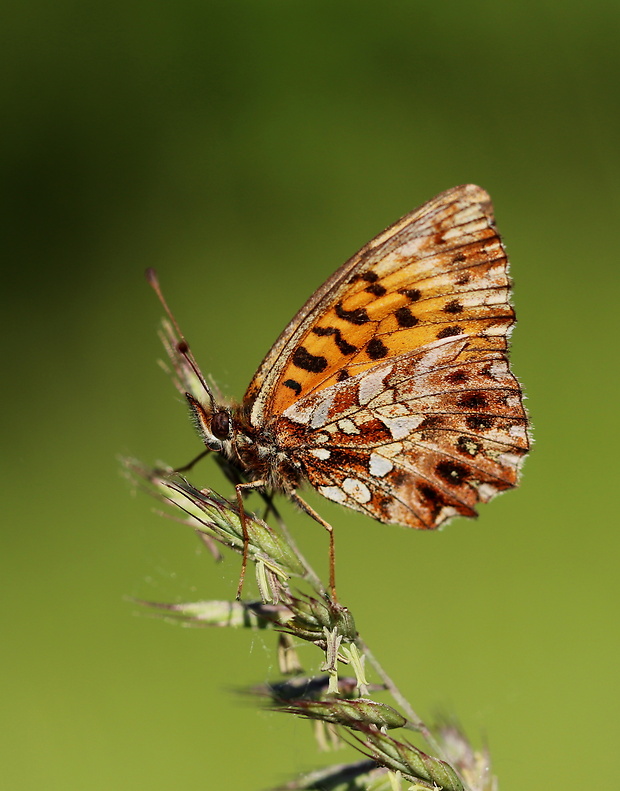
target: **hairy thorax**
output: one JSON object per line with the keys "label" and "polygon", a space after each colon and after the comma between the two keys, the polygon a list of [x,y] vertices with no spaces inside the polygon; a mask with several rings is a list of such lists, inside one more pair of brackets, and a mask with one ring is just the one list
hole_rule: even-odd
{"label": "hairy thorax", "polygon": [[251,425],[243,407],[235,407],[232,413],[233,435],[230,449],[225,454],[229,462],[235,467],[250,481],[264,480],[268,489],[289,493],[299,486],[304,476],[301,467],[288,450],[279,447],[274,433],[266,426],[259,430]]}

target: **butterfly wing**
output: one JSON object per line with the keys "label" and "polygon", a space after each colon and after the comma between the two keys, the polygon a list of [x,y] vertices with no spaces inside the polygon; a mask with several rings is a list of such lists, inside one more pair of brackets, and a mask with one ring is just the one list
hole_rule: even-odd
{"label": "butterfly wing", "polygon": [[[309,300],[280,336],[259,368],[244,398],[253,426],[273,428],[279,446],[289,448],[313,485],[327,497],[372,514],[376,519],[433,528],[455,513],[473,515],[474,503],[516,483],[518,458],[528,447],[519,386],[507,367],[507,335],[515,317],[510,303],[506,256],[495,228],[491,201],[485,190],[470,184],[446,191],[385,230],[342,266]],[[506,424],[499,434],[485,434],[499,429],[498,419]],[[452,385],[439,379],[454,373]]]}
{"label": "butterfly wing", "polygon": [[483,353],[476,346],[473,354],[470,338],[446,338],[385,361],[353,377],[300,399],[285,411],[278,421],[278,441],[292,458],[299,461],[309,482],[325,497],[384,521],[420,528],[433,528],[455,515],[475,516],[475,504],[517,484],[519,462],[529,447],[520,390],[503,354],[492,348]]}

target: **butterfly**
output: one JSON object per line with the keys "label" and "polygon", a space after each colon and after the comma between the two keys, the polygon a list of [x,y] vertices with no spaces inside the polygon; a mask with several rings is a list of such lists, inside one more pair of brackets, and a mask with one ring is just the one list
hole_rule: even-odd
{"label": "butterfly", "polygon": [[[252,489],[284,493],[330,532],[330,585],[335,597],[333,529],[300,495],[297,490],[308,484],[329,500],[368,515],[383,523],[394,523],[419,529],[436,529],[454,516],[474,517],[476,505],[517,484],[521,460],[529,449],[528,426],[519,383],[510,370],[507,355],[508,337],[515,320],[510,295],[507,258],[495,225],[489,194],[476,185],[464,185],[447,190],[404,217],[370,241],[316,291],[286,327],[260,364],[240,404],[220,404],[200,373],[179,330],[178,348],[199,378],[206,398],[186,393],[197,426],[207,449],[219,453],[238,475],[237,498],[243,518],[242,492]],[[153,271],[148,276],[164,302]]]}

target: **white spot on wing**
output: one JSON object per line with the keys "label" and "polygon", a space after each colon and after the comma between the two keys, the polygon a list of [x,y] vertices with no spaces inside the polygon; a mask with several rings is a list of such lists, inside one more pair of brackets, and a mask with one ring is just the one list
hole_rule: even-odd
{"label": "white spot on wing", "polygon": [[304,404],[303,398],[301,402],[294,402],[289,408],[284,411],[283,415],[292,421],[303,425],[307,425],[311,418],[312,413],[314,409],[314,402]]}
{"label": "white spot on wing", "polygon": [[359,405],[365,405],[384,390],[384,379],[392,372],[392,366],[377,370],[371,369],[361,377],[358,388]]}
{"label": "white spot on wing", "polygon": [[343,482],[343,489],[348,494],[357,502],[361,504],[369,502],[371,498],[371,494],[369,489],[363,482],[353,478],[345,478]]}
{"label": "white spot on wing", "polygon": [[328,499],[338,503],[344,503],[346,500],[346,496],[344,492],[338,487],[334,486],[318,486],[318,492]]}
{"label": "white spot on wing", "polygon": [[295,402],[284,411],[283,415],[294,422],[314,428],[318,428],[324,425],[328,418],[330,408],[331,408],[335,394],[329,387],[328,389],[319,394],[303,398],[299,401]]}
{"label": "white spot on wing", "polygon": [[480,498],[482,502],[486,502],[494,497],[498,492],[497,488],[488,483],[482,483],[477,486],[478,493]]}
{"label": "white spot on wing", "polygon": [[382,477],[389,473],[393,468],[393,464],[391,460],[373,452],[370,457],[369,471],[371,475],[378,477]]}
{"label": "white spot on wing", "polygon": [[449,338],[440,339],[429,344],[416,356],[415,374],[417,376],[437,368],[441,364],[446,364],[457,357],[466,344],[460,338],[448,337]]}
{"label": "white spot on wing", "polygon": [[506,452],[498,455],[498,461],[502,464],[509,466],[516,467],[519,465],[520,459],[521,457],[513,453]]}
{"label": "white spot on wing", "polygon": [[327,460],[331,457],[331,452],[325,448],[317,448],[309,450],[309,454],[321,460]]}
{"label": "white spot on wing", "polygon": [[509,432],[510,436],[520,439],[526,440],[526,431],[524,425],[514,425],[510,427]]}
{"label": "white spot on wing", "polygon": [[338,427],[343,433],[350,434],[359,434],[361,433],[359,429],[352,420],[348,418],[345,418],[338,421]]}
{"label": "white spot on wing", "polygon": [[325,425],[328,419],[330,409],[333,403],[334,396],[335,394],[328,388],[316,407],[312,414],[312,417],[310,423],[311,428],[317,428]]}
{"label": "white spot on wing", "polygon": [[458,515],[458,511],[454,507],[450,506],[443,506],[440,511],[438,515],[437,522],[440,523],[444,521],[452,518]]}
{"label": "white spot on wing", "polygon": [[489,368],[489,374],[492,378],[497,380],[502,378],[507,375],[508,371],[508,367],[506,361],[494,360]]}
{"label": "white spot on wing", "polygon": [[394,440],[402,439],[410,434],[414,429],[418,427],[423,420],[423,416],[419,415],[411,417],[401,417],[391,418],[383,416],[379,418],[390,432]]}
{"label": "white spot on wing", "polygon": [[503,336],[507,334],[507,320],[504,319],[500,322],[496,324],[491,324],[487,326],[481,334],[482,335],[491,337],[492,336]]}

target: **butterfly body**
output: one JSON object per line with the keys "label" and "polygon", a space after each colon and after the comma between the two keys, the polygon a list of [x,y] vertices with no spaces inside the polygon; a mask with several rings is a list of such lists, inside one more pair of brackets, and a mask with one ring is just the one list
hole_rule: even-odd
{"label": "butterfly body", "polygon": [[530,446],[520,387],[507,362],[507,339],[515,317],[509,298],[508,261],[495,227],[490,198],[481,188],[467,184],[442,193],[383,232],[345,263],[308,301],[287,326],[259,367],[240,405],[229,407],[201,403],[197,394],[188,397],[207,448],[220,452],[246,482],[295,497],[297,488],[307,483],[328,499],[367,514],[380,521],[432,530],[455,515],[476,516],[475,505],[517,484],[520,461]]}
{"label": "butterfly body", "polygon": [[267,490],[290,494],[302,483],[302,475],[299,464],[292,463],[286,448],[278,446],[275,435],[267,428],[260,430],[250,424],[247,407],[237,404],[229,406],[215,404],[211,409],[207,408],[192,396],[186,393],[196,426],[207,448],[220,454],[225,467],[238,479],[249,482],[261,481]]}

